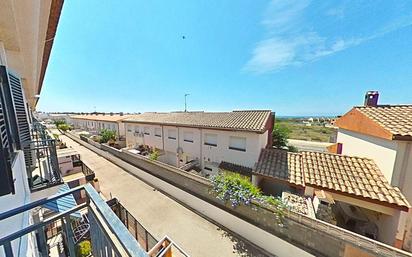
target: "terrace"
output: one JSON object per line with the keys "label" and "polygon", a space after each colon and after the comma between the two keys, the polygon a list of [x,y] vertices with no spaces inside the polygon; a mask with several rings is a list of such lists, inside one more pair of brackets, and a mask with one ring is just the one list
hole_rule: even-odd
{"label": "terrace", "polygon": [[[57,194],[47,198],[41,199],[5,212],[0,214],[0,225],[8,219],[12,219],[26,213],[31,213],[35,221],[20,230],[12,232],[0,238],[0,256],[4,255],[9,257],[18,256],[24,241],[32,250],[37,249],[41,256],[51,256],[51,248],[57,245],[52,243],[57,236],[61,241],[57,244],[61,247],[60,256],[76,256],[76,248],[79,243],[85,240],[91,241],[91,252],[92,256],[129,256],[133,257],[154,256],[189,256],[167,236],[158,241],[148,250],[148,244],[143,246],[132,236],[122,222],[111,209],[90,184],[74,188]],[[79,204],[74,204],[65,210],[45,216],[37,215],[49,205],[60,201],[64,201],[69,196],[84,191],[87,200],[83,203]],[[60,228],[51,233],[50,228],[55,224],[61,224]]]}

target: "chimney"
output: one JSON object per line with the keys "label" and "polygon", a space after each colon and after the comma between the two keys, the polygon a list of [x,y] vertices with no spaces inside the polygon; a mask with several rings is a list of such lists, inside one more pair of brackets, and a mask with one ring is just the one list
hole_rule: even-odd
{"label": "chimney", "polygon": [[110,116],[113,116],[113,112],[110,112]]}
{"label": "chimney", "polygon": [[367,91],[365,95],[364,106],[368,106],[375,107],[378,105],[378,101],[379,95],[378,91]]}
{"label": "chimney", "polygon": [[122,116],[125,114],[122,112],[119,113],[121,117]]}

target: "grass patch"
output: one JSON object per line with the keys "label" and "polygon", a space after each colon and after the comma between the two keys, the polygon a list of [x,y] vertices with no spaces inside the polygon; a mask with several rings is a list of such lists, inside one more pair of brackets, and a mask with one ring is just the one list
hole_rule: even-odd
{"label": "grass patch", "polygon": [[289,139],[294,139],[310,141],[325,142],[330,142],[330,137],[336,133],[336,129],[332,128],[328,128],[321,125],[317,125],[307,126],[301,122],[291,119],[281,119],[276,121],[277,123],[285,126],[289,131]]}

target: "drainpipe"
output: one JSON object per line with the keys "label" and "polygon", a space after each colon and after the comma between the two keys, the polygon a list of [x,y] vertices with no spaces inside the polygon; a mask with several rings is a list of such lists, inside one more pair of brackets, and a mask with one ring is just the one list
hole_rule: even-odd
{"label": "drainpipe", "polygon": [[161,129],[162,143],[162,147],[164,152],[165,152],[164,139],[164,127],[165,126],[161,125]]}
{"label": "drainpipe", "polygon": [[200,129],[200,144],[199,142],[200,146],[200,168],[203,169],[203,163],[202,165],[203,161],[202,151],[203,145],[203,131],[204,130]]}

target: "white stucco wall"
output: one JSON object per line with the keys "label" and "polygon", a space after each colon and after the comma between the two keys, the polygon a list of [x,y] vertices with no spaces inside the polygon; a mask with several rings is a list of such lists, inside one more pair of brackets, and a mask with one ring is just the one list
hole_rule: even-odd
{"label": "white stucco wall", "polygon": [[[22,206],[30,202],[30,191],[27,180],[26,169],[23,152],[19,151],[14,162],[12,167],[15,189],[15,194],[11,194],[3,196],[0,196],[0,213]],[[28,226],[31,220],[29,211],[20,215],[16,215],[4,220],[0,221],[0,238],[10,234]],[[28,236],[21,237],[23,238],[12,241],[12,245],[14,256],[30,256],[28,253],[29,249],[32,245],[28,243]],[[0,257],[5,256],[2,248],[0,251]]]}
{"label": "white stucco wall", "polygon": [[378,138],[339,128],[337,136],[337,142],[342,144],[342,154],[363,157],[373,159],[378,166],[381,170],[385,177],[389,182],[392,182],[392,178],[398,146],[396,141],[394,141]]}
{"label": "white stucco wall", "polygon": [[108,121],[88,120],[78,119],[72,118],[72,122],[75,128],[84,129],[82,130],[98,132],[102,129],[107,129],[116,131],[116,134],[120,136],[124,136],[125,135],[125,131],[124,124],[120,122],[113,121],[113,122]]}
{"label": "white stucco wall", "polygon": [[[206,166],[216,171],[217,166],[221,161],[225,161],[253,168],[258,159],[261,149],[266,147],[267,142],[268,132],[261,134],[250,132],[234,131],[216,130],[195,128],[141,124],[125,122],[126,131],[126,144],[130,147],[142,144],[148,145],[165,151],[165,155],[158,159],[172,165],[177,165],[177,159],[176,154],[179,147],[183,152],[181,158],[184,162],[196,159],[200,160],[202,168]],[[233,136],[246,138],[246,151],[240,151],[229,149],[229,142],[230,136]],[[217,137],[217,146],[204,145],[205,134],[215,134]],[[187,132],[192,134],[193,142],[186,142],[184,136]],[[176,139],[169,139],[169,131],[175,131]],[[161,129],[161,137],[155,137],[155,128]],[[149,131],[149,135],[143,133]],[[136,131],[139,133],[137,136]]]}

